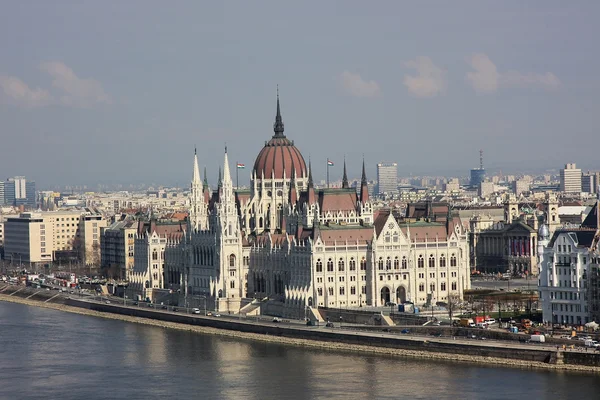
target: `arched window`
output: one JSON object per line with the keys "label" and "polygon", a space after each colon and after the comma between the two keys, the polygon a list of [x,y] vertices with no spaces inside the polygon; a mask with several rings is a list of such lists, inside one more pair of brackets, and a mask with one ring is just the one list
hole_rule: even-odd
{"label": "arched window", "polygon": [[394,259],[394,268],[395,270],[399,269],[399,260],[397,256]]}
{"label": "arched window", "polygon": [[444,282],[442,282],[440,286],[441,291],[446,291],[446,283]]}
{"label": "arched window", "polygon": [[379,270],[383,270],[383,258],[381,257],[379,257],[378,264],[378,268]]}
{"label": "arched window", "polygon": [[351,258],[349,262],[349,267],[350,271],[355,271],[356,269],[356,260],[355,262],[354,258]]}
{"label": "arched window", "polygon": [[235,267],[236,265],[236,256],[233,254],[232,253],[229,257],[229,266],[231,267]]}
{"label": "arched window", "polygon": [[456,291],[457,290],[457,286],[456,282],[452,282],[451,287],[453,291]]}
{"label": "arched window", "polygon": [[318,259],[316,263],[316,272],[322,272],[323,270],[323,265],[321,259]]}
{"label": "arched window", "polygon": [[360,268],[362,271],[366,271],[367,263],[366,259],[363,257],[360,262]]}
{"label": "arched window", "polygon": [[429,263],[428,263],[430,268],[435,268],[435,259],[433,255],[434,254],[430,255],[429,259]]}
{"label": "arched window", "polygon": [[422,255],[419,255],[418,260],[418,268],[424,268],[424,260]]}
{"label": "arched window", "polygon": [[263,219],[261,216],[259,219],[259,228],[263,228]]}
{"label": "arched window", "polygon": [[399,241],[399,237],[398,233],[394,233],[393,236],[393,242],[396,243]]}
{"label": "arched window", "polygon": [[408,262],[407,261],[406,256],[403,256],[402,259],[402,269],[407,269]]}
{"label": "arched window", "polygon": [[340,259],[338,262],[338,271],[340,272],[344,272],[345,268],[343,259]]}
{"label": "arched window", "polygon": [[425,284],[421,283],[419,285],[419,290],[420,292],[424,292],[425,288],[424,290],[424,285]]}
{"label": "arched window", "polygon": [[435,292],[435,283],[431,283],[430,286],[430,291],[431,293]]}
{"label": "arched window", "polygon": [[446,267],[446,259],[444,254],[442,254],[439,261],[440,267]]}
{"label": "arched window", "polygon": [[333,262],[331,258],[329,258],[327,264],[327,271],[329,272],[333,272],[334,268],[333,266]]}
{"label": "arched window", "polygon": [[386,233],[385,236],[385,242],[388,243],[392,240],[391,239],[390,233]]}
{"label": "arched window", "polygon": [[152,260],[158,260],[158,254],[156,250],[154,250],[152,254]]}
{"label": "arched window", "polygon": [[386,270],[391,270],[392,265],[390,257],[387,257],[386,262]]}
{"label": "arched window", "polygon": [[451,256],[450,261],[450,266],[452,267],[456,267],[457,265],[457,260],[455,255],[454,252]]}

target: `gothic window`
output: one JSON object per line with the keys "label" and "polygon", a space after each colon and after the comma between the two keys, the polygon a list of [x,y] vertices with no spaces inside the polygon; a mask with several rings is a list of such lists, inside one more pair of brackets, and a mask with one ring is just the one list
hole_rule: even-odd
{"label": "gothic window", "polygon": [[378,268],[379,270],[383,270],[383,258],[381,257],[379,257],[378,264]]}
{"label": "gothic window", "polygon": [[152,260],[158,260],[158,254],[156,250],[154,250],[152,254]]}
{"label": "gothic window", "polygon": [[355,295],[356,293],[356,288],[355,286],[351,286],[351,295]]}
{"label": "gothic window", "polygon": [[450,261],[450,265],[451,267],[455,267],[457,266],[457,262],[456,255],[453,253],[451,256]]}
{"label": "gothic window", "polygon": [[316,263],[316,272],[322,272],[323,270],[323,265],[321,260],[319,258]]}
{"label": "gothic window", "polygon": [[424,285],[425,284],[421,283],[419,285],[419,290],[420,292],[424,292],[425,288],[424,290]]}
{"label": "gothic window", "polygon": [[327,264],[327,271],[329,272],[333,272],[334,268],[332,259],[330,258],[329,257]]}
{"label": "gothic window", "polygon": [[441,291],[446,291],[446,283],[444,282],[442,282],[440,286]]}
{"label": "gothic window", "polygon": [[355,271],[356,269],[356,260],[355,262],[354,258],[351,258],[349,262],[349,267],[350,271]]}
{"label": "gothic window", "polygon": [[391,239],[390,234],[391,233],[386,233],[385,236],[385,242],[388,243],[389,243]]}
{"label": "gothic window", "polygon": [[439,261],[440,267],[446,267],[446,260],[445,255],[442,254]]}
{"label": "gothic window", "polygon": [[366,271],[367,263],[366,259],[363,257],[360,262],[360,268],[362,271]]}
{"label": "gothic window", "polygon": [[419,255],[418,260],[418,268],[424,268],[424,260],[422,255]]}
{"label": "gothic window", "polygon": [[455,291],[457,290],[457,286],[456,282],[452,282],[451,287],[452,290]]}
{"label": "gothic window", "polygon": [[391,260],[390,257],[387,257],[386,262],[386,270],[390,270],[392,266]]}
{"label": "gothic window", "polygon": [[232,253],[229,257],[229,266],[231,267],[235,267],[236,265],[236,256],[233,254]]}
{"label": "gothic window", "polygon": [[435,259],[433,255],[430,255],[429,260],[429,267],[431,268],[435,268]]}
{"label": "gothic window", "polygon": [[399,237],[398,233],[394,233],[393,236],[393,242],[396,243],[399,241]]}
{"label": "gothic window", "polygon": [[343,286],[342,285],[339,289],[340,296],[341,295],[345,295],[345,287]]}
{"label": "gothic window", "polygon": [[329,287],[328,290],[330,296],[333,296],[334,295],[334,291],[333,287]]}
{"label": "gothic window", "polygon": [[259,219],[259,228],[263,228],[263,219],[261,216]]}
{"label": "gothic window", "polygon": [[394,259],[394,268],[395,270],[399,269],[399,260],[397,256]]}
{"label": "gothic window", "polygon": [[233,289],[235,288],[235,281],[232,280],[230,283],[230,288]]}
{"label": "gothic window", "polygon": [[407,261],[406,256],[403,256],[402,259],[402,269],[407,269],[408,262]]}
{"label": "gothic window", "polygon": [[344,272],[344,263],[343,259],[340,259],[338,263],[338,271],[340,272]]}
{"label": "gothic window", "polygon": [[362,294],[366,294],[367,293],[367,289],[366,286],[362,286],[361,288],[361,292]]}
{"label": "gothic window", "polygon": [[430,286],[430,291],[431,293],[435,292],[435,283],[431,283]]}
{"label": "gothic window", "polygon": [[322,288],[318,288],[318,296],[323,296],[323,290]]}

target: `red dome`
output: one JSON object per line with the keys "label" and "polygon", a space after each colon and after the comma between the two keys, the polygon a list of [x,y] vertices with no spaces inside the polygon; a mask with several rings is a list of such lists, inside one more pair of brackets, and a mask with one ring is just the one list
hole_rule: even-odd
{"label": "red dome", "polygon": [[262,179],[264,173],[264,179],[271,179],[273,174],[275,179],[283,179],[285,170],[285,177],[289,180],[292,176],[292,170],[297,178],[307,176],[307,171],[306,164],[300,152],[289,139],[284,136],[275,135],[264,147],[260,152],[256,159],[254,166],[253,171],[258,179]]}

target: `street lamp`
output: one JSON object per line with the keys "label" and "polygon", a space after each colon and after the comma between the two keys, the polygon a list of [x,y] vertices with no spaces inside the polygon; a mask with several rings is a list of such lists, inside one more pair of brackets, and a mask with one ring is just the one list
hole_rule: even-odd
{"label": "street lamp", "polygon": [[343,318],[340,314],[340,328],[342,328]]}

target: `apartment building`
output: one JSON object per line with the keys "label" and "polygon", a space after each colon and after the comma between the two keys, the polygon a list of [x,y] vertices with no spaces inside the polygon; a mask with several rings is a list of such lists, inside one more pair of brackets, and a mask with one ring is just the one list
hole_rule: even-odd
{"label": "apartment building", "polygon": [[567,193],[578,193],[582,192],[582,174],[581,169],[576,168],[576,163],[569,163],[565,165],[565,168],[560,170],[560,191]]}
{"label": "apartment building", "polygon": [[136,221],[130,220],[124,220],[115,222],[109,226],[101,229],[101,266],[109,269],[115,267],[119,269],[119,274],[121,278],[126,278],[129,272],[133,270],[134,266],[134,257],[135,241],[137,225]]}
{"label": "apartment building", "polygon": [[46,264],[56,261],[57,257],[61,251],[75,251],[80,260],[87,264],[97,264],[99,260],[100,238],[100,229],[106,226],[106,221],[101,214],[86,209],[73,211],[34,212],[25,212],[16,217],[7,218],[4,225],[5,259],[20,263],[33,265],[38,264]]}

